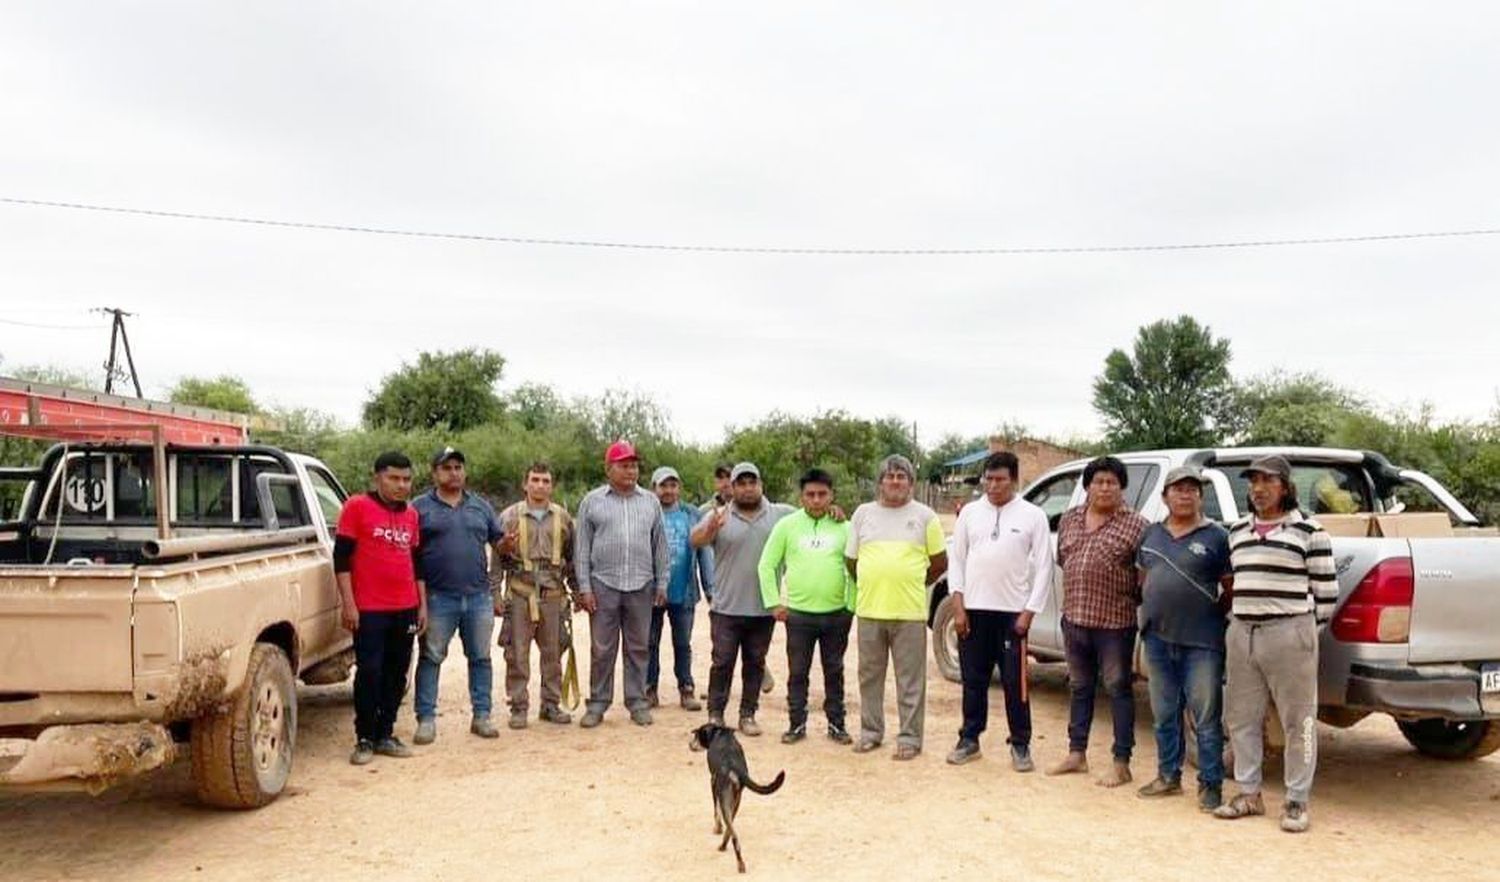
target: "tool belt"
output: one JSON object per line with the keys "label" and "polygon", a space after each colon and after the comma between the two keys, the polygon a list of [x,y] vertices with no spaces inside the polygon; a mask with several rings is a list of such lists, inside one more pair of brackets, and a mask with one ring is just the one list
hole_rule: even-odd
{"label": "tool belt", "polygon": [[540,601],[552,597],[561,597],[566,598],[568,592],[563,588],[539,588],[533,583],[525,581],[514,575],[506,579],[506,588],[508,596],[519,598],[526,601],[530,621],[534,623],[540,621]]}

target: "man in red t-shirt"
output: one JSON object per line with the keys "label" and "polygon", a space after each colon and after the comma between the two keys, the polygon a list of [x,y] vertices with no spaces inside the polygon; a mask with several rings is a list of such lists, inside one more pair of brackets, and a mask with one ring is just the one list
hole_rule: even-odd
{"label": "man in red t-shirt", "polygon": [[406,503],[411,491],[412,467],[409,458],[398,452],[385,452],[376,458],[373,469],[374,490],[348,498],[340,515],[335,538],[334,567],[340,591],[342,625],[353,633],[356,662],[354,693],[357,743],[350,760],[355,765],[369,764],[377,753],[394,757],[411,757],[412,750],[393,735],[393,726],[403,698],[415,637],[425,629],[427,609],[425,588],[416,554],[420,538],[418,512]]}

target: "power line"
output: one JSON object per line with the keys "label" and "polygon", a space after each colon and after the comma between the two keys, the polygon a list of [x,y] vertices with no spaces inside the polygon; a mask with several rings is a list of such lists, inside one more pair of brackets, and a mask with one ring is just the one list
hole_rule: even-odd
{"label": "power line", "polygon": [[65,325],[45,323],[39,323],[4,319],[0,319],[0,324],[30,328],[41,329],[70,330],[97,330],[103,325]]}
{"label": "power line", "polygon": [[919,248],[858,248],[778,247],[676,244],[511,236],[445,232],[322,223],[17,198],[0,196],[0,202],[27,207],[46,207],[150,217],[418,238],[561,247],[709,253],[851,256],[951,256],[1083,254],[1241,249],[1489,236],[1500,235],[1500,228],[1360,235],[1164,244],[1032,247]]}

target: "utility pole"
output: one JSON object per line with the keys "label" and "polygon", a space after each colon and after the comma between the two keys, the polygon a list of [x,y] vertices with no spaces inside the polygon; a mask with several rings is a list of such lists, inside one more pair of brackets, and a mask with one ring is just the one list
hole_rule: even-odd
{"label": "utility pole", "polygon": [[104,392],[112,395],[114,380],[118,377],[123,380],[126,373],[117,367],[117,349],[122,346],[129,371],[128,375],[134,387],[136,398],[144,398],[134,362],[123,318],[134,315],[119,308],[103,307],[92,311],[113,317],[108,360],[105,365],[106,376]]}

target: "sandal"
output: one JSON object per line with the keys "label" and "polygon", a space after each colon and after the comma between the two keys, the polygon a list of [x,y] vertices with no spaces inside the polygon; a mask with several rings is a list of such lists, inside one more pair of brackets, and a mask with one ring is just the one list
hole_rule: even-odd
{"label": "sandal", "polygon": [[1214,810],[1214,817],[1221,819],[1238,819],[1243,817],[1265,815],[1264,803],[1260,793],[1247,794],[1241,793],[1232,798],[1229,802]]}
{"label": "sandal", "polygon": [[870,740],[860,740],[853,749],[853,752],[861,754],[872,752],[880,747],[881,742]]}
{"label": "sandal", "polygon": [[915,759],[921,752],[921,748],[908,744],[902,744],[897,747],[891,758],[896,761],[909,761]]}

